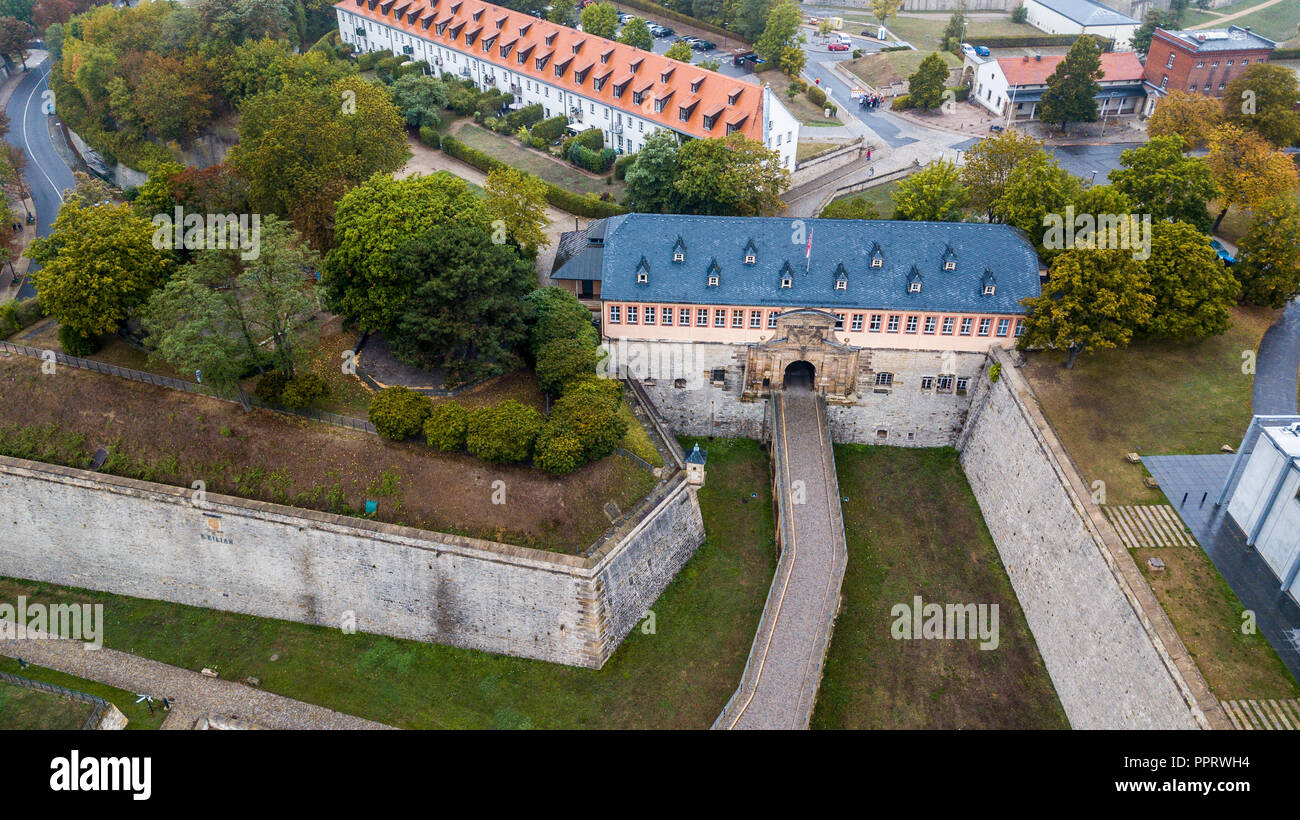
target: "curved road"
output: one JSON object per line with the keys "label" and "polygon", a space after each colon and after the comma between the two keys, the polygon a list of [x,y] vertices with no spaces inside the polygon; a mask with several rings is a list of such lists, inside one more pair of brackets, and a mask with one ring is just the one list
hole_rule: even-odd
{"label": "curved road", "polygon": [[1297,412],[1297,385],[1300,368],[1300,299],[1289,302],[1282,317],[1266,331],[1259,345],[1253,387],[1253,413],[1257,415],[1291,415]]}
{"label": "curved road", "polygon": [[[56,149],[50,134],[46,104],[52,101],[47,82],[51,61],[48,56],[40,64],[30,69],[18,84],[6,107],[10,128],[5,140],[23,150],[27,161],[24,176],[35,204],[38,236],[47,236],[62,204],[62,191],[75,185],[72,172]],[[30,272],[38,267],[34,263],[18,298],[28,298],[35,295],[30,282]]]}

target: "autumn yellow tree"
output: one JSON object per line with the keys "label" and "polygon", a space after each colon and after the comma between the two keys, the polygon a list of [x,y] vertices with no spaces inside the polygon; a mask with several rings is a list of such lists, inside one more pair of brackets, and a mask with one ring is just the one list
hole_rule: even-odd
{"label": "autumn yellow tree", "polygon": [[1252,210],[1258,205],[1282,192],[1294,190],[1300,178],[1295,165],[1287,155],[1274,147],[1258,134],[1231,124],[1223,124],[1214,130],[1209,137],[1209,149],[1208,164],[1217,184],[1222,191],[1221,209],[1212,228],[1216,230],[1230,207]]}
{"label": "autumn yellow tree", "polygon": [[1181,136],[1190,148],[1202,147],[1222,120],[1222,105],[1212,97],[1175,90],[1168,93],[1153,113],[1148,122],[1148,133],[1151,138],[1173,135]]}

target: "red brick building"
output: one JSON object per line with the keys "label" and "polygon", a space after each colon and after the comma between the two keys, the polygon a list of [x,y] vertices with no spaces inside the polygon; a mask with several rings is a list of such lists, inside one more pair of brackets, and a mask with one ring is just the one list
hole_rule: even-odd
{"label": "red brick building", "polygon": [[1221,97],[1228,82],[1255,64],[1268,61],[1276,43],[1253,32],[1248,28],[1231,25],[1226,29],[1177,31],[1155,30],[1144,68],[1144,84],[1149,94],[1144,115],[1149,115],[1164,95],[1170,91],[1179,90],[1214,97]]}

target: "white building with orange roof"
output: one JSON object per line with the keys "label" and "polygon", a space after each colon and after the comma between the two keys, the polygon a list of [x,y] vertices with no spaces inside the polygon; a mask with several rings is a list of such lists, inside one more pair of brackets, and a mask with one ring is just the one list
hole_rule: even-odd
{"label": "white building with orange roof", "polygon": [[719,138],[737,131],[779,153],[784,166],[793,171],[800,124],[770,89],[478,0],[343,0],[335,4],[341,38],[361,52],[386,51],[434,66],[438,71],[472,79],[480,89],[495,88],[512,94],[520,105],[541,104],[547,117],[566,115],[575,129],[601,128],[608,146],[634,154],[656,130],[669,130],[682,138]]}
{"label": "white building with orange roof", "polygon": [[[1050,77],[1065,57],[1040,55],[967,61],[975,67],[970,98],[996,115],[1007,116],[1014,120],[1033,120],[1037,118],[1038,108]],[[1096,97],[1100,117],[1108,117],[1138,113],[1147,95],[1143,85],[1143,65],[1132,51],[1101,53],[1100,58],[1102,77],[1098,80],[1100,90]]]}

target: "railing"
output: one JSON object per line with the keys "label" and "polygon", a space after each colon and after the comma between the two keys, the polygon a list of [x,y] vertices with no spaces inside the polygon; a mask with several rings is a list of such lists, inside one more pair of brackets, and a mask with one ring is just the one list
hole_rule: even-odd
{"label": "railing", "polygon": [[82,730],[94,729],[98,725],[109,705],[107,701],[102,698],[56,685],[29,679],[7,673],[0,672],[0,681],[24,688],[40,691],[57,696],[86,703],[93,706],[92,712],[83,723]]}

